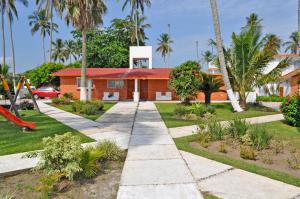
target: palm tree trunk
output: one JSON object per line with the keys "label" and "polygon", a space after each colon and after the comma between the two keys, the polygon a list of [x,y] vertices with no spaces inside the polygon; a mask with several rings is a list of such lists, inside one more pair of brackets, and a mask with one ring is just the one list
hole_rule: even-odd
{"label": "palm tree trunk", "polygon": [[298,0],[298,42],[297,49],[297,53],[300,54],[300,0]]}
{"label": "palm tree trunk", "polygon": [[15,61],[15,57],[14,44],[13,40],[12,25],[12,21],[10,20],[7,22],[9,23],[10,39],[11,50],[12,52],[11,51],[12,55],[12,61],[13,73],[12,71],[13,83],[14,91],[16,94],[16,80],[15,78],[16,74]]}
{"label": "palm tree trunk", "polygon": [[208,105],[211,103],[211,93],[204,93],[205,97],[205,104]]}
{"label": "palm tree trunk", "polygon": [[219,19],[217,5],[216,0],[210,0],[211,7],[213,19],[214,27],[216,38],[217,47],[220,65],[221,65],[221,69],[223,74],[223,79],[227,93],[231,103],[234,110],[238,112],[242,112],[243,110],[240,106],[234,94],[229,80],[228,73],[226,67],[225,59],[223,50],[223,46],[222,42],[221,33],[219,22]]}
{"label": "palm tree trunk", "polygon": [[80,100],[82,101],[86,101],[87,99],[86,82],[86,44],[87,46],[86,41],[86,30],[83,30],[82,33],[82,62],[81,79],[80,96]]}
{"label": "palm tree trunk", "polygon": [[45,38],[43,35],[42,39],[43,49],[44,59],[44,63],[46,63],[46,56],[45,43]]}
{"label": "palm tree trunk", "polygon": [[49,60],[51,63],[52,59],[52,50],[53,34],[53,0],[51,0],[50,5],[50,16],[51,14],[50,19],[50,24],[51,22],[50,27],[50,49]]}
{"label": "palm tree trunk", "polygon": [[138,15],[137,8],[135,8],[135,24],[136,22],[135,26],[136,24],[135,30],[136,34],[137,46],[139,46],[138,30]]}
{"label": "palm tree trunk", "polygon": [[2,63],[4,67],[6,64],[6,59],[5,44],[5,40],[4,25],[4,10],[1,10],[2,14],[1,12],[1,20],[2,36],[2,47],[3,59],[3,63]]}

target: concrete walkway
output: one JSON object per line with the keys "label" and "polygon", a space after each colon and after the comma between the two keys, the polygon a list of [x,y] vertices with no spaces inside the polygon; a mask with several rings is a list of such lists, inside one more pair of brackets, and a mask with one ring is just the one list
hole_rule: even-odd
{"label": "concrete walkway", "polygon": [[193,175],[197,182],[199,189],[203,192],[209,192],[214,195],[224,199],[300,199],[300,188],[278,181],[262,176],[238,169],[232,168],[231,166],[227,165],[214,161],[189,153],[183,151],[179,151],[187,163]]}
{"label": "concrete walkway", "polygon": [[[198,126],[196,125],[192,125],[190,126],[186,126],[171,128],[169,128],[169,131],[171,135],[173,138],[177,138],[191,135],[197,132],[198,130]],[[245,119],[248,123],[253,124],[257,124],[270,122],[283,120],[284,118],[282,114],[273,114],[275,115],[258,116],[260,117],[247,118]],[[228,124],[228,121],[221,121],[220,123],[225,126]]]}
{"label": "concrete walkway", "polygon": [[141,102],[139,104],[137,114],[135,120],[127,157],[123,170],[117,199],[152,199],[156,198],[165,199],[199,199],[203,197],[197,188],[196,182],[190,172],[185,162],[182,158],[171,137],[168,133],[168,130],[161,118],[154,104],[150,102]]}

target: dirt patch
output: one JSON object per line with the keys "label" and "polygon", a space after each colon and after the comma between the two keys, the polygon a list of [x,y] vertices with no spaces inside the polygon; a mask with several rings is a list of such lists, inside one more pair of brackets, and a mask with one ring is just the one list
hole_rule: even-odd
{"label": "dirt patch", "polygon": [[[255,160],[246,160],[240,157],[240,147],[238,143],[229,143],[225,141],[218,141],[210,142],[207,148],[202,147],[199,143],[200,142],[192,141],[194,142],[190,142],[190,146],[192,147],[222,155],[235,159],[240,160],[260,166],[270,169],[290,174],[291,175],[300,178],[300,169],[291,169],[287,161],[291,156],[290,149],[286,146],[281,153],[276,154],[273,150],[269,149],[264,150],[257,152],[257,159]],[[223,153],[219,152],[219,148],[222,143],[225,147],[227,153]],[[264,163],[267,161],[269,163]]]}
{"label": "dirt patch", "polygon": [[[116,198],[123,166],[124,162],[109,162],[105,164],[105,169],[95,177],[91,179],[77,179],[72,182],[67,181],[63,181],[56,186],[61,186],[62,191],[58,193],[54,193],[51,198],[60,199],[71,198],[78,199],[94,198],[109,199]],[[35,189],[40,182],[40,179],[43,175],[39,172],[26,172],[13,176],[0,178],[0,195],[5,195],[14,196],[15,199],[35,199],[44,198],[43,194]]]}

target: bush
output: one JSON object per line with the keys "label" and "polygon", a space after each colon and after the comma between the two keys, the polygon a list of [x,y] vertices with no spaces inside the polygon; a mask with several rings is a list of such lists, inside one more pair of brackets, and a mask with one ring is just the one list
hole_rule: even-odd
{"label": "bush", "polygon": [[211,121],[211,122],[207,124],[207,127],[208,133],[212,141],[221,140],[223,140],[224,136],[224,132],[222,126],[218,121],[215,120]]}
{"label": "bush", "polygon": [[96,107],[99,111],[102,111],[104,107],[104,105],[103,101],[99,100],[95,100],[91,102],[90,103]]}
{"label": "bush", "polygon": [[282,153],[283,153],[284,149],[284,145],[283,141],[279,140],[272,140],[270,144],[270,145],[273,150],[275,154]]}
{"label": "bush", "polygon": [[98,112],[98,108],[94,105],[90,103],[87,103],[83,105],[82,108],[81,113],[88,115],[96,115]]}
{"label": "bush", "polygon": [[54,97],[56,98],[52,98],[52,104],[59,105],[66,105],[70,104],[70,99],[63,97],[59,97],[61,98]]}
{"label": "bush", "polygon": [[67,93],[69,92],[63,94],[63,96],[64,98],[72,100],[73,98],[73,93]]}
{"label": "bush", "polygon": [[173,112],[174,116],[178,118],[182,118],[189,114],[189,110],[186,106],[182,105],[177,105],[174,110]]}
{"label": "bush", "polygon": [[256,160],[257,155],[256,153],[251,147],[242,145],[240,147],[240,157],[244,159],[255,160]]}
{"label": "bush", "polygon": [[219,146],[219,147],[218,151],[222,153],[227,153],[227,151],[224,143],[221,143]]}
{"label": "bush", "polygon": [[290,156],[287,160],[287,161],[289,168],[297,170],[298,169],[300,169],[300,155],[296,153],[290,153]]}
{"label": "bush", "polygon": [[103,153],[102,160],[115,161],[121,160],[123,158],[124,154],[123,150],[114,142],[107,140],[102,140],[96,147],[96,149],[102,151]]}
{"label": "bush", "polygon": [[280,102],[284,101],[286,97],[282,97],[274,95],[270,95],[272,96],[257,96],[256,101],[269,102]]}
{"label": "bush", "polygon": [[84,177],[90,178],[96,176],[98,169],[97,165],[97,161],[104,155],[103,151],[99,149],[91,147],[88,147],[84,149],[80,155],[80,160],[81,158],[80,165],[81,169],[82,167],[82,173]]}
{"label": "bush", "polygon": [[244,120],[236,118],[236,119],[233,120],[229,122],[229,127],[227,129],[229,135],[233,138],[241,140],[241,136],[242,138],[247,132],[249,128],[249,124]]}
{"label": "bush", "polygon": [[198,116],[202,117],[207,113],[209,113],[214,114],[215,112],[215,108],[212,106],[206,105],[199,103],[193,103],[190,109],[191,113],[192,113]]}
{"label": "bush", "polygon": [[26,100],[24,101],[22,101],[19,106],[20,106],[20,109],[23,110],[33,110],[34,108],[34,104]]}
{"label": "bush", "polygon": [[44,149],[41,153],[41,157],[37,167],[40,169],[44,169],[47,174],[51,175],[57,173],[63,173],[68,179],[72,180],[74,175],[82,170],[80,167],[80,155],[82,150],[79,138],[74,136],[70,133],[66,133],[62,135],[57,135],[53,138],[49,137],[43,139],[43,143]]}
{"label": "bush", "polygon": [[198,138],[199,142],[199,143],[202,147],[206,148],[210,145],[209,144],[210,139],[207,133],[200,133],[199,136],[199,140]]}
{"label": "bush", "polygon": [[253,125],[251,129],[250,127],[249,134],[252,144],[252,146],[257,150],[261,150],[269,148],[271,140],[272,140],[272,135],[268,133],[264,126]]}
{"label": "bush", "polygon": [[81,113],[82,111],[83,104],[84,106],[86,103],[82,101],[77,100],[73,102],[72,105],[72,109],[74,112]]}
{"label": "bush", "polygon": [[300,127],[300,96],[293,96],[295,97],[285,99],[282,103],[281,106],[281,110],[283,114],[286,121],[291,125],[296,127]]}
{"label": "bush", "polygon": [[268,164],[268,165],[273,164],[274,160],[273,162],[272,155],[272,153],[270,151],[266,151],[266,152],[261,153],[261,159],[263,163]]}

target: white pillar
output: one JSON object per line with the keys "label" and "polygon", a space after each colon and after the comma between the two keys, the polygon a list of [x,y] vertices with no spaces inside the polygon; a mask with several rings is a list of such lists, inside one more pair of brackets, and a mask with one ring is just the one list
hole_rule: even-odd
{"label": "white pillar", "polygon": [[92,100],[92,80],[88,80],[88,100]]}
{"label": "white pillar", "polygon": [[134,97],[134,102],[139,102],[140,94],[139,96],[138,85],[138,79],[135,79],[134,82],[135,83],[134,90],[133,99]]}

